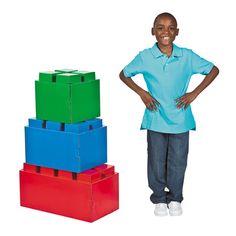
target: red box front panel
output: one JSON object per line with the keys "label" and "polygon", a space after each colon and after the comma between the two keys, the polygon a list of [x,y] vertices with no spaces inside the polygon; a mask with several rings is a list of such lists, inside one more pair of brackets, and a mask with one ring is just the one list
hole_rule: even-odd
{"label": "red box front panel", "polygon": [[102,166],[103,171],[94,169],[85,173],[81,173],[81,179],[80,174],[76,175],[70,172],[67,173],[48,169],[40,168],[32,165],[24,164],[24,170],[20,170],[20,188],[21,206],[23,206],[35,209],[53,213],[86,221],[92,222],[118,209],[119,207],[119,188],[118,173],[114,173],[114,167],[109,165]]}

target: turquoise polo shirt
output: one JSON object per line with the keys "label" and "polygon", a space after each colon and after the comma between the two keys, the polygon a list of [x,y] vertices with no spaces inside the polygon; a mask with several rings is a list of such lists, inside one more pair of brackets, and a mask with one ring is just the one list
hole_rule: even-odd
{"label": "turquoise polo shirt", "polygon": [[141,126],[141,129],[146,129],[166,133],[180,133],[196,129],[196,125],[190,106],[186,109],[176,107],[176,99],[182,96],[186,93],[190,80],[191,76],[195,74],[201,74],[206,75],[210,72],[214,65],[210,62],[204,59],[189,49],[185,48],[181,48],[173,44],[173,48],[171,56],[169,57],[160,51],[156,43],[155,43],[153,47],[144,50],[138,53],[138,54],[123,70],[125,77],[129,78],[138,74],[142,74],[147,86],[149,93],[160,103],[160,107],[158,107],[158,111],[151,111],[146,108],[144,114]]}

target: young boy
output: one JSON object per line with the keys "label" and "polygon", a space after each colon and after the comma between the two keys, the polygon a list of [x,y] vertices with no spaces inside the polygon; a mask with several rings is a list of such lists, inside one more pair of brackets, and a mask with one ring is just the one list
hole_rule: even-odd
{"label": "young boy", "polygon": [[[182,214],[182,210],[181,203],[183,199],[182,191],[183,187],[185,170],[186,170],[189,141],[189,130],[195,130],[196,126],[190,105],[197,97],[215,78],[219,72],[218,68],[208,61],[202,58],[189,49],[177,47],[173,42],[179,31],[175,17],[169,13],[164,13],[160,14],[155,18],[152,33],[155,37],[157,41],[152,48],[149,48],[142,51],[120,72],[120,78],[125,84],[139,95],[146,107],[142,122],[141,129],[147,129],[148,155],[148,183],[153,192],[150,199],[155,205],[155,215],[160,216],[166,216],[168,208],[170,216],[177,216]],[[205,75],[204,79],[192,92],[186,93],[191,76],[196,73]],[[137,74],[142,74],[147,85],[148,92],[143,89],[134,82],[130,77],[134,76]]]}

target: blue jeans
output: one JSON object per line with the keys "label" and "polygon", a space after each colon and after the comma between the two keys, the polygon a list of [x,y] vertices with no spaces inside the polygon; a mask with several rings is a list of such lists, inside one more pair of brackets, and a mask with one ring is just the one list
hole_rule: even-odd
{"label": "blue jeans", "polygon": [[[174,201],[181,202],[183,199],[183,195],[182,193],[183,189],[184,177],[187,164],[187,160],[189,143],[189,131],[184,133],[176,134],[159,133],[154,131],[149,130],[147,131],[148,151],[148,183],[153,192],[150,199],[154,204],[161,203],[169,203],[170,201]],[[168,191],[164,191],[167,186]]]}

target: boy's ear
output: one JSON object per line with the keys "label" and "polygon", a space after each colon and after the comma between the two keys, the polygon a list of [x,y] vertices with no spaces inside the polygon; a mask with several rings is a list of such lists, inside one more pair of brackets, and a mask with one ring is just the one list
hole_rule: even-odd
{"label": "boy's ear", "polygon": [[151,33],[153,35],[155,35],[154,30],[154,28],[152,26]]}
{"label": "boy's ear", "polygon": [[179,29],[177,27],[176,32],[176,37],[179,33]]}

